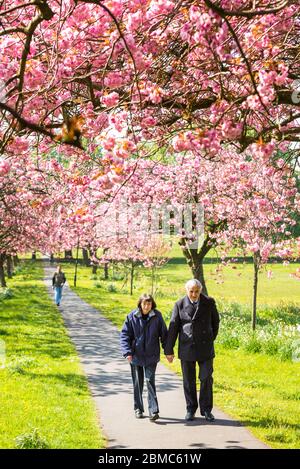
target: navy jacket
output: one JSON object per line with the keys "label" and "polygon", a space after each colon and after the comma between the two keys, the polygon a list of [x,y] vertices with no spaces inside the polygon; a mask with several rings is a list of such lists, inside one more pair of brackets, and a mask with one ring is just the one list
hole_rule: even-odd
{"label": "navy jacket", "polygon": [[124,357],[131,355],[133,356],[132,365],[147,366],[159,362],[160,358],[160,340],[164,349],[167,337],[167,328],[161,313],[156,309],[150,311],[147,320],[142,319],[142,312],[137,308],[129,313],[123,325],[120,336],[120,341],[122,353]]}
{"label": "navy jacket", "polygon": [[203,361],[211,359],[215,356],[214,345],[214,341],[217,337],[219,326],[219,316],[214,299],[201,294],[195,310],[187,296],[176,302],[173,311],[169,327],[167,344],[165,348],[166,355],[172,355],[174,346],[177,338],[179,335],[179,340],[178,355],[181,360],[188,361]]}

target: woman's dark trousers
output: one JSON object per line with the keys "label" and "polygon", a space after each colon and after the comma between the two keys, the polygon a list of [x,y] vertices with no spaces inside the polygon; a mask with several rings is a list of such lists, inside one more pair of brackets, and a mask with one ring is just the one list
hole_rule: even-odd
{"label": "woman's dark trousers", "polygon": [[144,413],[143,397],[142,396],[144,384],[144,377],[146,380],[147,387],[148,393],[148,406],[150,415],[155,413],[159,413],[158,403],[156,394],[155,379],[155,374],[157,363],[143,367],[136,365],[131,365],[131,370],[134,392],[134,410],[140,409]]}

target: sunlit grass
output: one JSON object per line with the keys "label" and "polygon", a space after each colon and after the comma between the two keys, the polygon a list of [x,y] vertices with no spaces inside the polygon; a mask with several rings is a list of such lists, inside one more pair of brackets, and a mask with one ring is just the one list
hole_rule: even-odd
{"label": "sunlit grass", "polygon": [[99,431],[99,424],[94,403],[92,399],[75,350],[66,332],[61,316],[49,297],[43,282],[42,264],[38,263],[23,265],[22,270],[7,283],[13,293],[13,297],[0,302],[0,338],[3,351],[5,345],[6,355],[5,363],[3,353],[0,371],[0,448],[16,448],[16,437],[32,432],[36,428],[50,448],[99,448],[104,446],[104,441]]}

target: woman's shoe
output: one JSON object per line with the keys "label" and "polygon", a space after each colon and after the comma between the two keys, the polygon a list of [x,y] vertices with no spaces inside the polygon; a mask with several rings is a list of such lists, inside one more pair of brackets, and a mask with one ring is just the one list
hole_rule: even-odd
{"label": "woman's shoe", "polygon": [[157,413],[153,413],[152,415],[151,413],[149,419],[152,421],[154,421],[158,419],[159,418],[159,414]]}
{"label": "woman's shoe", "polygon": [[135,412],[135,417],[139,419],[143,418],[143,414],[141,410],[140,409],[136,409]]}

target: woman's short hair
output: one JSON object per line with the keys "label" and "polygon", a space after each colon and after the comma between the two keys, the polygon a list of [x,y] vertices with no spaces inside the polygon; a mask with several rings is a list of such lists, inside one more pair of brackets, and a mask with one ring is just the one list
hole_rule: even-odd
{"label": "woman's short hair", "polygon": [[137,305],[138,308],[141,309],[141,305],[142,301],[151,302],[152,304],[152,309],[155,309],[156,307],[156,303],[153,298],[152,295],[148,294],[142,294],[139,298]]}

